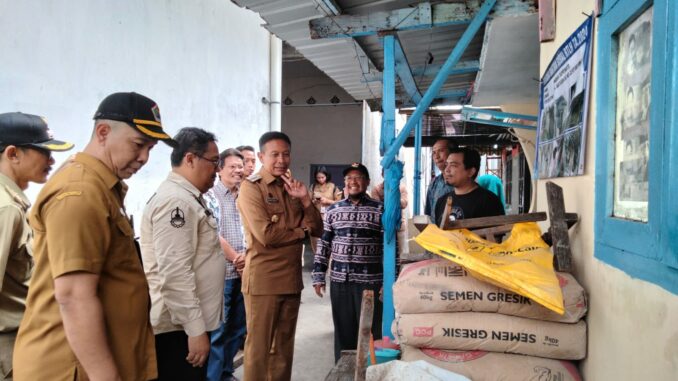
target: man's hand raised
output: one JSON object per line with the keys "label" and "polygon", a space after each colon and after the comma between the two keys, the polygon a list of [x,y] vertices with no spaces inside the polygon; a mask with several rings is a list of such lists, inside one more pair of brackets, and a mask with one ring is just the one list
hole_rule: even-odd
{"label": "man's hand raised", "polygon": [[301,182],[297,180],[286,175],[279,176],[285,182],[284,187],[287,193],[291,196],[300,199],[305,208],[311,205],[312,201],[305,185]]}

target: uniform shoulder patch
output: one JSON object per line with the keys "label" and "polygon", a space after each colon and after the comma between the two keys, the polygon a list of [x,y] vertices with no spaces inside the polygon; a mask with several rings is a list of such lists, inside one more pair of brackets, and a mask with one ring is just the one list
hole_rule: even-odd
{"label": "uniform shoulder patch", "polygon": [[56,199],[60,201],[67,197],[76,196],[80,196],[82,195],[82,191],[67,191],[61,193],[56,196]]}
{"label": "uniform shoulder patch", "polygon": [[176,228],[180,228],[184,226],[186,221],[185,220],[184,212],[178,206],[171,211],[170,216],[170,225]]}
{"label": "uniform shoulder patch", "polygon": [[248,177],[247,178],[248,181],[253,182],[253,183],[258,181],[262,179],[261,175],[257,174],[253,174]]}

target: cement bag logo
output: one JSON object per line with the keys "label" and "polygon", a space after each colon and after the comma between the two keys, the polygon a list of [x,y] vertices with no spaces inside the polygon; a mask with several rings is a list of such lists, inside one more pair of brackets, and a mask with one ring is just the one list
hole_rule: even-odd
{"label": "cement bag logo", "polygon": [[430,348],[420,348],[421,352],[427,356],[431,358],[442,362],[449,363],[462,363],[472,361],[480,358],[486,355],[488,353],[484,351],[457,351],[445,350]]}
{"label": "cement bag logo", "polygon": [[413,330],[413,336],[416,337],[432,337],[433,335],[433,327],[414,327]]}

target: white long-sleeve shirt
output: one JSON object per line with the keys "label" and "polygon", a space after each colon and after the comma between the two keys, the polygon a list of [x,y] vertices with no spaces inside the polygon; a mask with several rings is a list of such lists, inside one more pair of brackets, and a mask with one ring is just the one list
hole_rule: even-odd
{"label": "white long-sleeve shirt", "polygon": [[224,260],[219,244],[216,219],[206,207],[199,190],[183,177],[171,171],[168,177],[159,187],[144,209],[141,228],[141,249],[146,276],[148,280],[152,305],[150,313],[150,319],[155,334],[184,330],[188,336],[196,336],[216,329],[222,319],[223,310]]}

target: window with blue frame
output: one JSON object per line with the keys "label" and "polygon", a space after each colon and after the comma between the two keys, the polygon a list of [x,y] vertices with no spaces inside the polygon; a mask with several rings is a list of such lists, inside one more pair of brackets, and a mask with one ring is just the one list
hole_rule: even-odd
{"label": "window with blue frame", "polygon": [[596,148],[595,256],[633,276],[652,282],[674,293],[678,293],[678,192],[678,62],[678,40],[676,24],[678,20],[678,7],[675,0],[640,1],[636,0],[604,1],[603,11],[598,19],[597,53]]}

